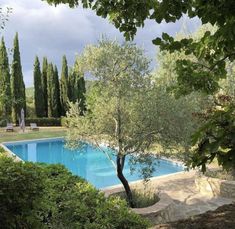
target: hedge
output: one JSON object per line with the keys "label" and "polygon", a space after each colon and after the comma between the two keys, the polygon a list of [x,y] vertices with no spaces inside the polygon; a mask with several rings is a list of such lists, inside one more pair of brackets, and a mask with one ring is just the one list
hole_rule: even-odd
{"label": "hedge", "polygon": [[26,125],[30,125],[30,123],[35,123],[39,126],[61,126],[61,118],[26,118],[25,123]]}
{"label": "hedge", "polygon": [[14,162],[13,159],[2,156],[0,156],[0,216],[1,228],[8,229],[16,228],[20,229],[43,228],[94,229],[143,229],[149,226],[148,222],[133,212],[128,208],[126,203],[119,198],[111,197],[107,198],[99,191],[83,179],[77,176],[73,176],[63,165],[49,165],[27,162]]}

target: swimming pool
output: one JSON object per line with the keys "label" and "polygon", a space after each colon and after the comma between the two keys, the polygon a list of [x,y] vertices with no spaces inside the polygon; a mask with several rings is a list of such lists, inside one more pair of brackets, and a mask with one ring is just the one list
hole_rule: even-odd
{"label": "swimming pool", "polygon": [[[7,148],[20,158],[25,161],[38,162],[42,162],[50,164],[55,164],[57,163],[65,165],[73,174],[78,175],[84,178],[98,188],[102,188],[114,185],[120,184],[120,182],[116,175],[116,172],[114,167],[107,155],[103,153],[100,149],[96,148],[91,145],[87,144],[81,149],[72,150],[65,147],[65,141],[61,138],[57,139],[38,140],[6,143],[4,144]],[[178,172],[183,171],[183,167],[170,161],[161,159],[155,159],[155,170],[152,176],[159,176]],[[141,179],[140,173],[136,172],[132,173],[131,174],[129,162],[131,160],[127,157],[124,169],[124,174],[129,181],[135,181]],[[109,152],[108,152],[111,157],[115,160],[115,156]],[[137,168],[142,165],[137,164]]]}

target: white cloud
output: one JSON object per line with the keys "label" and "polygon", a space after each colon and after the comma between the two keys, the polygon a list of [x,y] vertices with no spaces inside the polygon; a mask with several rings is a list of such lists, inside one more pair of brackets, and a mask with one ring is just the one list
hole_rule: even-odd
{"label": "white cloud", "polygon": [[[60,5],[56,7],[48,5],[47,3],[40,0],[2,0],[0,5],[7,5],[13,8],[13,12],[8,23],[3,33],[8,47],[12,47],[13,38],[16,32],[19,32],[20,45],[22,64],[24,71],[24,77],[27,86],[31,86],[33,81],[32,71],[34,59],[36,53],[41,59],[44,55],[60,67],[61,59],[63,54],[66,54],[69,63],[73,64],[75,54],[80,53],[87,44],[96,43],[102,34],[106,34],[110,38],[116,38],[121,41],[123,38],[122,34],[112,25],[105,19],[103,19],[95,15],[93,11],[80,8],[72,9],[65,5]],[[180,28],[182,22],[167,25],[163,22],[160,26],[153,21],[148,21],[143,29],[139,29],[135,41],[138,44],[144,47],[147,55],[151,58],[155,58],[156,54],[156,49],[151,40],[161,35],[162,31],[168,32],[174,35]],[[193,21],[190,26],[194,25],[198,22]]]}

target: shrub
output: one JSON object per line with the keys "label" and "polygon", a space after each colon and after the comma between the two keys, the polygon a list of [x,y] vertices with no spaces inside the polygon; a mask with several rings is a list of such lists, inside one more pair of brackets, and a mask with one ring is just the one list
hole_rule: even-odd
{"label": "shrub", "polygon": [[6,152],[4,148],[0,146],[0,155],[4,155],[2,154],[6,155]]}
{"label": "shrub", "polygon": [[6,127],[7,123],[7,119],[0,119],[0,127]]}
{"label": "shrub", "polygon": [[0,156],[0,223],[5,229],[12,228],[67,228],[71,229],[75,228],[98,229],[109,229],[114,228],[121,229],[134,228],[138,229],[147,228],[148,224],[144,219],[129,210],[125,202],[115,197],[105,198],[103,193],[101,193],[83,179],[72,175],[63,165],[54,165],[36,164],[28,162],[14,162],[12,159]]}
{"label": "shrub", "polygon": [[[158,197],[157,193],[150,191],[144,191],[134,190],[132,191],[134,204],[135,208],[143,208],[148,207],[153,205],[159,201],[159,197]],[[121,192],[113,195],[120,198],[128,203],[128,198],[127,200],[126,194],[125,192]]]}
{"label": "shrub", "polygon": [[61,126],[66,127],[68,127],[68,122],[67,117],[61,117]]}
{"label": "shrub", "polygon": [[25,120],[25,124],[28,125],[30,125],[30,123],[35,123],[39,126],[61,126],[61,119],[59,118],[29,118]]}

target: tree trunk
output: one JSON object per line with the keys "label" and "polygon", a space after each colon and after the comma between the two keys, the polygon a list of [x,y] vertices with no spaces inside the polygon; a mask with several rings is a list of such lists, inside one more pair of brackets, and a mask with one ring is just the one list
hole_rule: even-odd
{"label": "tree trunk", "polygon": [[117,166],[117,175],[124,187],[127,197],[128,202],[130,207],[133,208],[134,208],[134,205],[132,193],[128,182],[123,174],[123,170],[125,158],[125,156],[123,156],[117,155],[117,162],[116,160]]}

